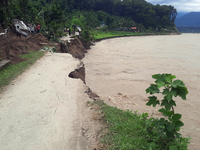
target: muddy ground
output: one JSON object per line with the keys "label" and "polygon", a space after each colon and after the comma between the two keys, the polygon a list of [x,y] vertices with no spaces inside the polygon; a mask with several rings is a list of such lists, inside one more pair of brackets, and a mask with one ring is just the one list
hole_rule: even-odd
{"label": "muddy ground", "polygon": [[27,54],[28,51],[37,51],[41,49],[44,46],[39,44],[42,43],[48,43],[48,39],[41,34],[40,33],[33,35],[29,36],[26,38],[22,36],[21,39],[14,33],[10,31],[9,31],[7,35],[1,35],[0,38],[0,58],[3,59],[11,60],[11,63],[14,64],[19,63],[23,61],[25,61],[18,55]]}
{"label": "muddy ground", "polygon": [[[34,34],[33,35],[29,34],[28,37],[25,37],[21,36],[21,41],[20,39],[16,34],[15,32],[10,29],[9,29],[7,34],[5,35],[0,35],[0,59],[3,60],[11,60],[11,63],[14,64],[24,61],[19,55],[26,54],[30,51],[37,51],[41,49],[45,46],[53,46],[56,48],[56,52],[59,53],[69,53],[74,57],[80,59],[82,59],[85,55],[87,49],[90,49],[90,45],[88,42],[84,42],[84,41],[77,37],[67,44],[68,43],[52,43],[44,36],[40,33]],[[0,29],[0,33],[5,31],[1,29]]]}

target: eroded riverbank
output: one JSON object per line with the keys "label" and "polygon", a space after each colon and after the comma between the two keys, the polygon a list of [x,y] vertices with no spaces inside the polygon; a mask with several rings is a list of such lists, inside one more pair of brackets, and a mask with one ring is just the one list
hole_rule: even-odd
{"label": "eroded riverbank", "polygon": [[110,105],[123,109],[129,109],[133,111],[138,110],[139,113],[146,112],[150,114],[154,113],[154,117],[159,117],[161,114],[157,111],[159,108],[154,109],[145,105],[146,104],[148,95],[145,93],[145,89],[154,81],[151,77],[152,74],[163,73],[170,73],[176,75],[178,79],[183,80],[189,91],[186,102],[176,97],[177,105],[175,111],[182,114],[182,120],[185,124],[181,132],[186,137],[191,136],[191,143],[189,147],[191,149],[197,150],[200,146],[198,142],[200,141],[200,123],[199,119],[200,109],[199,110],[200,102],[199,98],[200,96],[200,70],[199,66],[200,62],[199,55],[200,57],[200,34],[184,34],[180,35],[153,36],[135,37],[129,37],[110,39],[96,43],[96,44],[86,55],[83,61],[86,71],[86,82],[88,86],[104,100]]}
{"label": "eroded riverbank", "polygon": [[[97,145],[95,145],[98,138],[99,130],[99,124],[92,119],[91,109],[86,106],[86,102],[89,100],[88,95],[92,92],[84,92],[88,91],[88,87],[80,80],[75,80],[69,77],[70,72],[74,70],[79,72],[78,68],[82,66],[79,60],[74,58],[81,58],[86,51],[78,39],[77,40],[72,42],[72,44],[68,49],[71,54],[63,53],[47,53],[32,66],[14,80],[7,86],[4,89],[0,94],[0,141],[1,149],[5,150],[8,149],[22,150],[43,149],[56,150],[54,149],[85,150],[92,149]],[[84,71],[84,69],[80,71]]]}

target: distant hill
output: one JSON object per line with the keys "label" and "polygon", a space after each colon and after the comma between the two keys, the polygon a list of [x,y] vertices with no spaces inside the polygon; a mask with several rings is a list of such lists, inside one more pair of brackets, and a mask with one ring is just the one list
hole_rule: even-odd
{"label": "distant hill", "polygon": [[177,30],[182,33],[200,33],[200,27],[177,27]]}
{"label": "distant hill", "polygon": [[182,17],[176,19],[175,22],[176,26],[179,27],[200,27],[200,12],[191,12],[183,16],[180,16]]}
{"label": "distant hill", "polygon": [[179,13],[177,14],[176,19],[177,19],[187,14],[187,13],[182,12],[184,13],[177,12]]}

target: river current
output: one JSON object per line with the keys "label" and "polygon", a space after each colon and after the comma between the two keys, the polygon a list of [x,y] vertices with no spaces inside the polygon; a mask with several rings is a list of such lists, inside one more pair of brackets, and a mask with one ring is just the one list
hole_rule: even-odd
{"label": "river current", "polygon": [[175,75],[179,79],[183,81],[188,89],[189,93],[186,101],[179,98],[175,98],[177,105],[174,112],[182,114],[182,121],[186,124],[182,127],[181,132],[185,137],[191,136],[191,143],[188,148],[195,150],[199,149],[200,145],[199,140],[200,142],[200,34],[182,34],[180,35],[147,36],[140,36],[117,38],[104,40],[95,44],[88,52],[83,60],[86,71],[86,84],[108,104],[125,110],[128,109],[141,113],[146,112],[155,117],[159,117],[162,115],[156,110],[160,109],[151,107],[145,105],[149,95],[146,94],[145,90],[155,80],[150,77],[154,74],[163,73],[169,73]]}

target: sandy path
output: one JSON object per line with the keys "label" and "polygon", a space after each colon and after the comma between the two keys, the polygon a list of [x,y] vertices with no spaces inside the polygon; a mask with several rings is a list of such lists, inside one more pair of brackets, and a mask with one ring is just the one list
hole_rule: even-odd
{"label": "sandy path", "polygon": [[182,120],[185,124],[181,132],[185,137],[192,136],[190,147],[193,150],[199,150],[200,144],[200,89],[200,66],[199,68],[200,60],[200,34],[182,34],[184,35],[168,36],[155,36],[133,37],[128,37],[105,40],[97,43],[89,52],[83,60],[86,71],[86,82],[88,86],[109,104],[122,109],[129,109],[134,111],[138,110],[140,112],[138,113],[147,112],[151,115],[154,111],[154,117],[158,117],[161,115],[156,111],[160,108],[153,109],[145,105],[148,96],[145,92],[145,89],[154,81],[151,77],[152,74],[163,73],[170,73],[176,75],[178,79],[183,80],[189,91],[186,102],[178,98],[176,99],[177,103],[176,112],[182,114]]}
{"label": "sandy path", "polygon": [[82,129],[90,129],[88,132],[93,130],[92,125],[84,124],[84,119],[91,117],[87,115],[89,111],[84,104],[88,99],[86,94],[83,92],[86,88],[81,80],[68,78],[68,74],[78,67],[79,61],[73,58],[68,54],[53,54],[47,53],[46,55],[28,70],[11,83],[14,85],[9,85],[5,91],[0,94],[0,149],[3,150],[88,150],[88,142],[84,136],[82,136]]}

